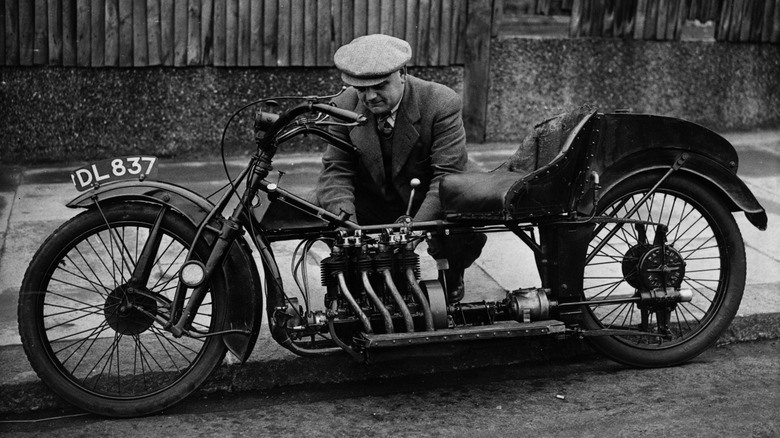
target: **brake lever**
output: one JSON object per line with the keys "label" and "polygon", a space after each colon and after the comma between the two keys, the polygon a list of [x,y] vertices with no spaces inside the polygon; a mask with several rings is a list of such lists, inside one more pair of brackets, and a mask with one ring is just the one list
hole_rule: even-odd
{"label": "brake lever", "polygon": [[365,121],[351,122],[338,122],[330,120],[318,120],[314,121],[314,125],[321,126],[332,126],[353,127],[360,126],[365,123]]}
{"label": "brake lever", "polygon": [[308,101],[312,103],[317,103],[331,100],[336,97],[340,96],[342,94],[346,91],[348,87],[344,86],[336,93],[331,95],[325,96],[319,96],[313,95],[307,96],[303,96],[302,99]]}

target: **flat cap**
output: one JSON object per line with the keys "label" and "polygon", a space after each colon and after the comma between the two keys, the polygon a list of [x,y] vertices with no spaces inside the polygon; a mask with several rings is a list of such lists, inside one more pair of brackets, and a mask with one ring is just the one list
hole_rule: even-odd
{"label": "flat cap", "polygon": [[336,66],[342,73],[342,80],[347,84],[352,86],[367,87],[381,83],[391,74],[401,69],[411,58],[412,53],[410,44],[402,39],[382,34],[374,34],[359,37],[338,49],[334,56],[334,62]]}

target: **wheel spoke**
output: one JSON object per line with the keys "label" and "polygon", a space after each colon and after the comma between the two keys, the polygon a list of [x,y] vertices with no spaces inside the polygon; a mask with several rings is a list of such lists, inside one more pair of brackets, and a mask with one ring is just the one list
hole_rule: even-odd
{"label": "wheel spoke", "polygon": [[[725,252],[722,234],[717,233],[708,212],[678,192],[662,188],[648,196],[642,191],[627,193],[606,206],[602,215],[657,223],[665,225],[666,243],[682,262],[683,276],[677,280],[680,287],[690,288],[694,292],[692,302],[683,302],[669,307],[667,317],[671,337],[657,340],[645,336],[617,337],[629,345],[654,349],[685,342],[696,335],[716,310],[726,291],[723,272]],[[633,295],[644,289],[649,273],[667,281],[666,275],[652,274],[659,271],[654,264],[648,272],[643,264],[649,263],[648,251],[659,246],[659,227],[649,227],[645,230],[644,225],[626,226],[624,222],[598,225],[593,233],[586,262],[583,289],[585,299],[597,301],[613,295]],[[656,311],[642,311],[636,304],[624,304],[591,306],[589,312],[599,326],[606,328],[640,330],[645,323],[654,331],[657,327]],[[665,256],[660,261],[667,264]]]}
{"label": "wheel spoke", "polygon": [[[174,212],[149,205],[118,204],[86,211],[66,224],[40,250],[34,275],[26,275],[20,296],[20,321],[29,321],[26,325],[20,322],[23,342],[32,342],[30,361],[38,361],[38,367],[51,370],[46,377],[75,394],[67,400],[80,406],[85,393],[103,400],[137,405],[138,397],[149,397],[155,410],[176,400],[177,396],[155,396],[164,393],[187,394],[190,386],[203,381],[220,362],[226,348],[218,337],[194,338],[186,337],[176,338],[156,321],[160,319],[169,320],[173,311],[172,296],[178,284],[178,271],[186,259],[197,229]],[[213,333],[219,323],[216,310],[222,308],[209,288],[192,321],[199,334]],[[134,274],[136,278],[135,288],[128,284]],[[199,258],[208,257],[205,253],[192,255]],[[84,409],[95,410],[94,404]]]}

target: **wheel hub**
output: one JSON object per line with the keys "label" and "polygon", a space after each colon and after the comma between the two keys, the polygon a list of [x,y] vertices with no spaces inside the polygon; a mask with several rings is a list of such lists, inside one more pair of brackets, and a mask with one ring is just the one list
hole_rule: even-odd
{"label": "wheel hub", "polygon": [[623,276],[630,285],[636,289],[649,290],[668,287],[679,288],[684,277],[685,271],[685,263],[681,254],[673,247],[665,245],[661,246],[646,244],[637,244],[629,249],[623,257],[622,266]]}
{"label": "wheel hub", "polygon": [[154,318],[150,315],[156,315],[157,311],[157,303],[153,298],[147,295],[135,292],[125,285],[121,285],[112,291],[106,299],[104,307],[104,314],[107,322],[116,332],[127,335],[137,335],[147,330],[153,324]]}
{"label": "wheel hub", "polygon": [[665,246],[661,247],[654,247],[643,256],[640,262],[639,269],[640,277],[645,288],[647,289],[666,288],[666,287],[677,288],[681,285],[685,272],[685,263],[680,253],[670,246]]}

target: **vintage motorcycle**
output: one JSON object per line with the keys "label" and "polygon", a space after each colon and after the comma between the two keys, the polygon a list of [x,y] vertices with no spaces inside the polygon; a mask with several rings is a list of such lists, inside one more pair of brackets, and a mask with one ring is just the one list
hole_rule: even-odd
{"label": "vintage motorcycle", "polygon": [[[746,264],[743,240],[731,212],[743,210],[751,223],[762,230],[768,225],[765,211],[737,175],[738,157],[732,145],[719,135],[696,124],[673,118],[579,108],[538,124],[516,155],[494,171],[447,175],[438,189],[446,220],[414,222],[408,215],[381,226],[359,226],[344,212],[330,212],[268,180],[278,146],[302,135],[315,136],[352,154],[361,151],[330,133],[330,125],[355,126],[366,122],[366,117],[328,104],[334,96],[291,96],[256,101],[238,111],[270,105],[254,112],[256,152],[215,203],[183,187],[150,178],[156,171],[155,157],[122,157],[75,170],[73,183],[86,191],[67,206],[86,209],[55,231],[35,254],[22,283],[18,312],[20,332],[26,354],[41,379],[65,400],[85,410],[108,416],[137,416],[161,411],[196,391],[222,362],[228,350],[241,361],[247,360],[257,340],[264,311],[274,341],[300,356],[345,354],[366,362],[382,352],[402,356],[415,349],[434,354],[437,347],[534,338],[584,338],[607,357],[633,367],[663,367],[686,362],[712,345],[727,327],[738,309],[745,284]],[[418,244],[436,235],[472,232],[501,233],[532,250],[542,286],[511,289],[492,301],[467,302],[478,285],[470,284],[464,302],[449,302],[440,280],[421,280]],[[292,269],[298,289],[284,287],[271,243],[299,240]],[[320,285],[310,283],[305,261],[315,245],[326,249],[320,264]],[[261,267],[254,261],[250,243],[257,249]]]}

